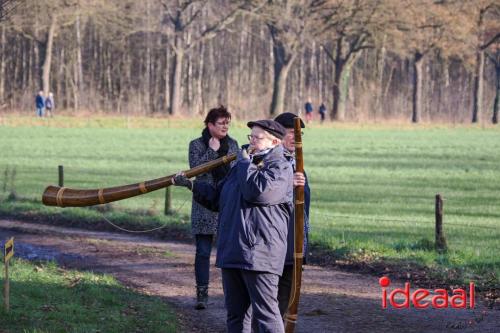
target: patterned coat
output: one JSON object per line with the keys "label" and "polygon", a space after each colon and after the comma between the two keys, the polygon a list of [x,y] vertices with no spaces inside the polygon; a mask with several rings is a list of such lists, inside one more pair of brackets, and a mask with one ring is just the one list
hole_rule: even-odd
{"label": "patterned coat", "polygon": [[[218,214],[211,211],[205,208],[192,199],[191,221],[192,223],[192,234],[211,234],[213,235],[217,233],[218,219]],[[219,154],[204,143],[203,137],[200,137],[190,142],[189,147],[189,160],[190,168],[192,168],[215,159],[219,158]],[[228,136],[228,154],[236,153],[239,149],[238,142]],[[210,172],[199,176],[198,175],[197,180],[205,181],[216,186],[213,172]]]}

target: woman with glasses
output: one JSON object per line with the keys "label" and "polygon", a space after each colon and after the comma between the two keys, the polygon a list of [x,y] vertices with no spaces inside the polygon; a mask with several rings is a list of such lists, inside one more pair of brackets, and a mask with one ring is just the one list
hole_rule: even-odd
{"label": "woman with glasses", "polygon": [[[204,121],[205,127],[202,132],[200,137],[190,142],[189,147],[189,163],[191,168],[229,154],[237,152],[239,148],[237,141],[231,138],[228,134],[231,119],[231,115],[224,106],[220,106],[209,111]],[[208,296],[210,257],[212,246],[213,238],[217,231],[218,218],[216,213],[205,208],[192,199],[191,221],[192,225],[192,232],[195,237],[196,246],[195,265],[196,293],[196,303],[195,308],[200,310],[207,308]],[[229,164],[215,169],[208,173],[198,176],[197,179],[215,185],[226,176],[230,168]]]}

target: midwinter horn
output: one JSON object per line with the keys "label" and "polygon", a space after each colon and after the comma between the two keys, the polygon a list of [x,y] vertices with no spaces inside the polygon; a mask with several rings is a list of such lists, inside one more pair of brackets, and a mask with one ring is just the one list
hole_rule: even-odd
{"label": "midwinter horn", "polygon": [[[176,174],[135,184],[106,188],[85,190],[54,186],[48,186],[43,193],[42,200],[43,204],[48,206],[71,207],[81,207],[102,204],[129,198],[154,191],[172,185],[172,179]],[[184,171],[187,177],[190,178],[210,171],[215,168],[228,163],[236,159],[237,154],[231,154],[200,165],[194,168]]]}
{"label": "midwinter horn", "polygon": [[[305,203],[304,192],[304,186],[296,186],[294,196],[295,203],[294,206],[294,261],[292,283],[292,288],[287,312],[285,315],[285,333],[292,333],[294,332],[298,316],[298,310],[302,279],[302,269],[304,253],[304,207]],[[296,172],[304,173],[304,166],[301,131],[301,120],[297,116],[294,120],[295,151],[296,167]]]}

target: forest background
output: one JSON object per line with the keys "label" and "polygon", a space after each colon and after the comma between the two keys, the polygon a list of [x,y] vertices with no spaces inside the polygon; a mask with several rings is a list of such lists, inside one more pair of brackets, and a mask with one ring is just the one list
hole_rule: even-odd
{"label": "forest background", "polygon": [[0,35],[0,110],[34,114],[34,96],[40,90],[54,92],[57,110],[89,114],[100,113],[201,117],[212,107],[223,103],[239,119],[268,117],[284,111],[302,112],[306,100],[311,99],[316,111],[321,101],[327,105],[329,119],[337,121],[403,121],[408,122],[497,123],[500,89],[500,2],[496,0],[374,0],[370,1],[354,0],[227,1],[223,0],[192,1],[156,0],[2,0]]}

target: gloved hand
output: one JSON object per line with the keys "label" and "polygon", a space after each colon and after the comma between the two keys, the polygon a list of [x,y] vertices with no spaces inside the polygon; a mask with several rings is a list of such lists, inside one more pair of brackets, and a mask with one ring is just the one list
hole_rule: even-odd
{"label": "gloved hand", "polygon": [[190,190],[192,190],[193,186],[193,182],[188,178],[187,178],[183,172],[180,172],[176,174],[172,180],[174,186],[179,186],[186,187]]}
{"label": "gloved hand", "polygon": [[249,160],[250,158],[249,154],[246,148],[243,148],[239,151],[238,156],[238,160]]}

